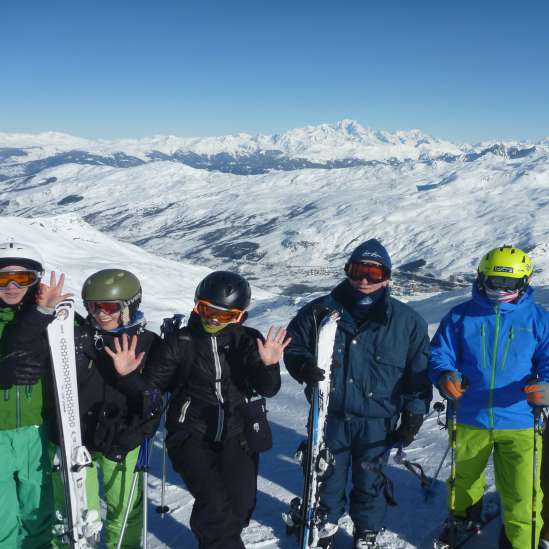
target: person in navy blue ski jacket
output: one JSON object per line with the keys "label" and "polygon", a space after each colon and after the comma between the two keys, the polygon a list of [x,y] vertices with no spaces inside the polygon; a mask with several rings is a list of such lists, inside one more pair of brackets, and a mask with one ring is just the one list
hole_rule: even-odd
{"label": "person in navy blue ski jacket", "polygon": [[284,354],[285,364],[293,378],[307,385],[306,392],[327,374],[315,363],[316,339],[320,319],[335,309],[340,313],[331,370],[331,390],[325,441],[335,456],[334,472],[322,483],[320,502],[327,514],[327,522],[321,530],[320,546],[331,548],[339,519],[345,511],[348,470],[352,470],[352,490],[350,494],[350,515],[354,523],[356,547],[376,547],[376,536],[383,527],[390,487],[381,467],[389,459],[386,450],[393,445],[409,446],[420,428],[432,397],[432,387],[427,375],[429,347],[426,322],[407,305],[391,297],[388,286],[391,272],[391,261],[388,253],[378,240],[372,239],[363,243],[354,250],[345,266],[347,278],[327,295],[317,299],[303,307],[289,325],[288,332],[292,339]]}

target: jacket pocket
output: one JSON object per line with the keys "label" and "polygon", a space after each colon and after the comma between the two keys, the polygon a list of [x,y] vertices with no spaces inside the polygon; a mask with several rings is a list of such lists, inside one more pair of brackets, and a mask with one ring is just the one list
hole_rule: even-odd
{"label": "jacket pocket", "polygon": [[405,359],[396,354],[378,350],[371,360],[370,369],[371,374],[368,390],[369,396],[374,396],[378,398],[398,397],[400,393],[400,386],[404,376],[406,364]]}

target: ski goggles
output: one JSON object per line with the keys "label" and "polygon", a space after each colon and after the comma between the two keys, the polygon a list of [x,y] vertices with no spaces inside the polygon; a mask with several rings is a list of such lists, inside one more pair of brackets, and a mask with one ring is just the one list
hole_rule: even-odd
{"label": "ski goggles", "polygon": [[18,288],[24,288],[32,286],[38,282],[42,276],[42,272],[31,270],[23,270],[21,271],[0,271],[0,288],[6,288],[10,283],[14,283]]}
{"label": "ski goggles", "polygon": [[485,287],[489,289],[497,291],[514,292],[523,289],[525,286],[526,282],[525,278],[515,278],[500,276],[486,276],[484,280]]}
{"label": "ski goggles", "polygon": [[345,265],[345,272],[350,279],[354,281],[358,281],[363,279],[367,279],[369,283],[379,283],[389,279],[391,273],[389,269],[379,264],[355,262],[350,262]]}
{"label": "ski goggles", "polygon": [[102,312],[108,315],[112,315],[117,313],[121,311],[123,303],[119,301],[104,301],[106,302],[98,301],[87,301],[86,306],[87,310],[92,314]]}
{"label": "ski goggles", "polygon": [[202,320],[207,321],[215,321],[221,324],[235,323],[240,321],[245,311],[238,309],[227,309],[216,306],[204,300],[198,300],[195,304],[193,311],[199,315]]}

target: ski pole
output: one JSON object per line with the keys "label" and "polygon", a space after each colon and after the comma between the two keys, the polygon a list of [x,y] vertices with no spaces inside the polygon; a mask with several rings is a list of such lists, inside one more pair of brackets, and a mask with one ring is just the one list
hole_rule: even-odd
{"label": "ski pole", "polygon": [[[169,512],[170,508],[165,503],[165,496],[166,474],[167,469],[166,460],[167,449],[166,448],[166,412],[164,412],[162,436],[162,471],[161,494],[161,498],[160,505],[156,507],[156,512],[160,514],[161,518],[164,518],[165,514]],[[167,406],[163,407],[166,408]]]}
{"label": "ski pole", "polygon": [[451,433],[450,439],[451,459],[451,469],[449,482],[450,486],[450,519],[451,523],[450,536],[450,548],[454,549],[456,542],[456,525],[455,521],[456,499],[456,491],[455,487],[456,479],[456,460],[455,456],[457,445],[457,415],[458,401],[448,401],[448,407],[451,403],[452,408]]}
{"label": "ski pole", "polygon": [[148,518],[148,478],[149,460],[150,456],[149,451],[149,445],[150,439],[145,439],[143,444],[144,448],[143,453],[145,461],[142,467],[143,495],[143,541],[142,545],[143,549],[147,549]]}
{"label": "ski pole", "polygon": [[536,541],[537,535],[537,486],[538,476],[537,472],[538,466],[538,438],[540,431],[540,421],[542,409],[541,407],[536,406],[533,411],[534,417],[534,430],[533,453],[533,473],[532,477],[533,481],[532,488],[532,501],[531,538],[531,548],[536,549],[537,545]]}
{"label": "ski pole", "polygon": [[[129,517],[131,510],[138,479],[140,472],[148,471],[149,450],[148,445],[148,439],[145,439],[139,450],[139,452],[134,472],[130,491],[127,502],[122,526],[118,543],[116,549],[121,549],[125,534]],[[143,495],[144,501],[143,506],[144,534],[144,548],[146,545],[146,538],[147,536],[145,528],[147,520],[146,498],[147,490],[145,486]]]}

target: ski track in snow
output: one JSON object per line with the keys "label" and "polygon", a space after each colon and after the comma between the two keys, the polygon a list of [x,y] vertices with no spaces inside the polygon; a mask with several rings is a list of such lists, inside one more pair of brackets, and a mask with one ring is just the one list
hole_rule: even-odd
{"label": "ski track in snow", "polygon": [[[143,307],[152,328],[157,331],[163,317],[179,312],[190,312],[196,283],[208,273],[208,269],[157,257],[133,245],[122,243],[95,230],[75,215],[33,219],[1,217],[0,233],[36,245],[44,254],[47,269],[63,270],[67,275],[67,287],[77,295],[86,277],[97,269],[118,265],[129,268],[141,279],[144,290]],[[305,434],[306,402],[301,388],[283,368],[281,392],[274,398],[268,400],[269,415],[274,437],[274,448],[261,456],[257,507],[250,525],[244,532],[243,537],[247,548],[288,549],[297,547],[294,538],[287,537],[281,515],[294,495],[301,495],[302,479],[301,468],[290,458]],[[391,461],[386,469],[394,484],[398,506],[389,509],[386,524],[388,529],[382,536],[385,546],[397,549],[426,549],[431,547],[430,536],[435,534],[446,515],[446,501],[444,480],[449,476],[449,457],[442,468],[431,501],[425,500],[416,477]],[[161,431],[155,437],[149,479],[149,549],[197,547],[189,527],[192,499],[168,462],[166,502],[172,510],[162,519],[154,510],[160,503],[161,469]],[[433,475],[447,446],[447,433],[437,425],[436,413],[430,412],[416,441],[406,450],[408,458],[421,464],[428,476]],[[248,323],[265,331],[270,324],[286,324],[296,311],[307,300],[296,301],[254,288],[254,299]],[[416,295],[409,303],[427,319],[432,334],[442,316],[450,307],[467,298],[469,291],[464,289],[433,295]],[[346,515],[337,536],[337,546],[343,548],[352,546],[352,523]],[[549,287],[539,287],[536,299],[547,307],[549,303]],[[487,536],[481,536],[470,548],[488,547]],[[490,465],[487,481],[487,490],[494,490]],[[498,528],[492,528],[490,540],[492,544]],[[77,309],[83,312],[82,305],[77,298]]]}

